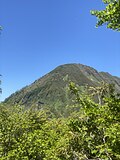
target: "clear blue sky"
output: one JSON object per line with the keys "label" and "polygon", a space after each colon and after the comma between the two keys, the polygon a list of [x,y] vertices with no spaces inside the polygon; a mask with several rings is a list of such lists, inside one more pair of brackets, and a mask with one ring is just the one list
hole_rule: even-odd
{"label": "clear blue sky", "polygon": [[106,71],[116,76],[120,76],[120,33],[108,29],[104,26],[97,29],[95,28],[96,18],[90,15],[90,9],[100,9],[104,8],[101,0],[43,0],[0,0],[0,23],[3,27],[2,35],[1,33],[0,38],[0,72],[2,75],[2,85],[3,93],[1,96],[1,100],[7,97],[12,93],[31,83],[38,78],[42,76],[61,64],[70,63],[80,63],[88,65],[93,67],[100,71]]}

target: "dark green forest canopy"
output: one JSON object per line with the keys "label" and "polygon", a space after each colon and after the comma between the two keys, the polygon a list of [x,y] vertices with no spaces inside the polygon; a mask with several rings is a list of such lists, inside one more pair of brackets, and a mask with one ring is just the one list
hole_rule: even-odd
{"label": "dark green forest canopy", "polygon": [[99,10],[101,11],[96,10],[92,10],[91,13],[91,14],[96,16],[98,20],[96,26],[96,27],[103,26],[101,25],[105,24],[108,26],[106,27],[114,30],[119,31],[120,31],[120,0],[103,0],[103,3],[107,5],[106,6],[104,10]]}

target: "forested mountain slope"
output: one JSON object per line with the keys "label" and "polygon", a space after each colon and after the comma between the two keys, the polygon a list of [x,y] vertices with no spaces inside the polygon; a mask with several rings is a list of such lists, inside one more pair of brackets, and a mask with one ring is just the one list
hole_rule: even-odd
{"label": "forested mountain slope", "polygon": [[[68,98],[66,91],[68,83],[68,80],[70,80],[81,86],[86,86],[84,85],[93,86],[97,86],[102,81],[104,81],[108,83],[114,83],[117,91],[120,91],[120,78],[118,77],[113,76],[106,72],[99,72],[93,68],[85,65],[79,64],[67,64],[59,66],[49,73],[40,78],[30,85],[25,87],[13,94],[5,100],[6,103],[13,104],[21,104],[27,106],[36,105],[41,106],[45,105],[52,106],[56,105],[57,106],[62,106],[67,104]],[[68,79],[66,82],[65,79]]]}

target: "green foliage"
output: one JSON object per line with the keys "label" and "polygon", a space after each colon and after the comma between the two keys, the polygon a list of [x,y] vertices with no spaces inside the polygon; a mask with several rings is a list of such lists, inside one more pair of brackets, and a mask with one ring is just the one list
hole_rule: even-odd
{"label": "green foliage", "polygon": [[86,86],[86,84],[93,87],[98,86],[101,81],[104,81],[108,83],[114,83],[117,90],[120,91],[120,78],[116,77],[113,76],[107,73],[101,72],[99,72],[92,68],[81,64],[66,64],[58,67],[46,75],[32,83],[31,85],[27,86],[13,94],[5,100],[5,103],[7,103],[11,105],[24,105],[26,109],[27,108],[29,107],[38,105],[38,107],[44,109],[47,105],[50,110],[56,114],[57,111],[59,117],[62,114],[66,105],[72,105],[72,97],[67,89],[69,80],[70,80],[79,85],[80,86]]}
{"label": "green foliage", "polygon": [[97,21],[96,27],[98,27],[104,24],[105,24],[108,26],[106,27],[114,30],[120,31],[120,0],[103,0],[104,3],[107,4],[105,9],[100,11],[95,10],[91,11],[91,14],[96,16],[98,19],[98,23]]}
{"label": "green foliage", "polygon": [[46,159],[56,160],[60,159],[61,153],[62,151],[62,156],[64,156],[65,149],[64,148],[67,143],[65,139],[67,140],[67,136],[65,136],[67,132],[66,120],[62,119],[50,119],[46,114],[46,112],[37,110],[36,108],[32,108],[26,111],[20,107],[19,106],[11,107],[1,105],[0,108],[0,159],[3,160],[7,160],[5,159],[12,160],[41,160],[39,159],[48,160]]}
{"label": "green foliage", "polygon": [[2,26],[0,26],[0,30],[2,30]]}
{"label": "green foliage", "polygon": [[[6,106],[0,103],[0,159],[3,160],[61,160],[83,160],[88,159],[113,160],[119,160],[120,158],[120,116],[119,117],[120,109],[120,95],[115,93],[114,89],[112,85],[108,85],[104,83],[100,86],[95,88],[91,87],[87,89],[82,93],[79,87],[72,82],[70,82],[69,86],[74,98],[73,105],[69,106],[69,105],[65,108],[67,116],[59,118],[55,118],[49,110],[40,110],[36,107],[32,107],[27,110],[19,106]],[[96,103],[92,97],[96,94],[100,98],[102,103]]]}
{"label": "green foliage", "polygon": [[[0,87],[0,95],[2,92],[2,88]],[[0,85],[1,87],[1,79],[0,80]],[[1,74],[0,76],[1,77]]]}
{"label": "green foliage", "polygon": [[[79,105],[82,105],[82,107],[77,115],[73,116],[74,117],[70,119],[70,123],[69,123],[72,139],[70,143],[73,150],[78,158],[79,159],[85,158],[88,159],[96,159],[98,158],[108,160],[119,160],[120,158],[120,152],[119,148],[120,144],[120,115],[119,117],[120,109],[120,98],[118,94],[115,94],[110,85],[110,92],[103,98],[102,96],[104,102],[103,104],[99,104],[94,102],[91,98],[91,97],[85,95],[81,97],[79,97],[78,101]],[[76,94],[77,90],[74,83],[73,85],[72,83],[72,91]],[[101,90],[98,90],[103,87],[101,86],[102,87],[96,89],[101,92]]]}

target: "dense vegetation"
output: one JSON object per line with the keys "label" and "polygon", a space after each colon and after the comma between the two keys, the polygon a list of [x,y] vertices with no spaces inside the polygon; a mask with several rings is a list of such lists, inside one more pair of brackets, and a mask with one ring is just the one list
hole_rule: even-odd
{"label": "dense vegetation", "polygon": [[[101,160],[119,160],[120,158],[120,115],[119,116],[120,108],[120,95],[115,93],[113,86],[103,83],[101,87],[91,87],[81,94],[78,87],[72,81],[69,86],[72,95],[74,93],[74,105],[66,107],[66,116],[62,116],[58,118],[51,112],[48,109],[44,110],[39,110],[35,107],[30,108],[27,110],[20,106],[6,106],[1,103],[0,110],[0,159],[3,160],[68,160],[76,160],[95,159],[99,158]],[[96,96],[100,103],[94,102],[93,97]]]}
{"label": "dense vegetation", "polygon": [[[9,106],[4,104],[0,104],[0,160],[83,160],[87,159],[112,160],[120,160],[120,114],[120,94],[115,93],[114,89],[112,85],[108,85],[103,82],[103,86],[91,87],[83,93],[79,92],[79,88],[72,81],[69,86],[71,92],[74,96],[74,105],[70,106],[66,106],[63,114],[58,117],[58,113],[51,112],[48,108],[45,110],[39,109],[35,106],[33,106],[27,110],[21,106]],[[120,20],[119,22],[120,14],[120,0],[103,0],[109,4],[104,11],[95,11],[93,12],[99,19],[97,26],[107,23],[108,28],[120,30]],[[93,100],[97,99],[99,103]]]}
{"label": "dense vegetation", "polygon": [[114,83],[117,91],[120,92],[120,78],[118,77],[113,76],[108,73],[104,72],[99,72],[93,68],[85,65],[79,64],[74,64],[76,63],[72,64],[67,64],[59,66],[47,74],[40,78],[30,85],[27,86],[13,94],[5,100],[5,102],[11,105],[17,104],[22,105],[24,105],[26,109],[27,108],[31,106],[35,106],[36,105],[40,108],[46,108],[47,105],[52,111],[53,113],[53,109],[59,110],[64,110],[64,106],[71,104],[70,98],[72,98],[67,91],[67,94],[66,92],[68,84],[69,79],[80,86],[85,86],[86,84],[89,86],[94,86],[92,87],[98,86],[102,82],[100,81],[105,81],[107,83]]}

